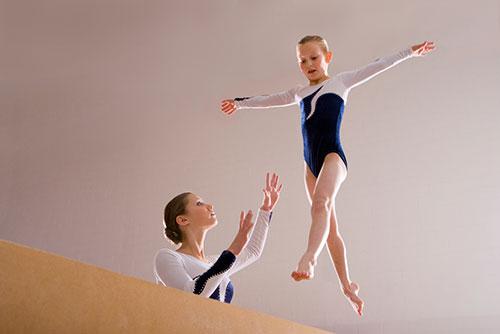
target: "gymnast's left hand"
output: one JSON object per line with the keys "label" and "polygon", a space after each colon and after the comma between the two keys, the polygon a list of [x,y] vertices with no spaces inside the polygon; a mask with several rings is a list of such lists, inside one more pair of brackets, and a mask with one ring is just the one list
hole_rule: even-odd
{"label": "gymnast's left hand", "polygon": [[266,175],[266,184],[263,190],[264,195],[262,203],[261,210],[266,211],[272,211],[279,199],[282,187],[281,183],[278,187],[279,180],[279,176],[274,172],[271,177],[269,172]]}
{"label": "gymnast's left hand", "polygon": [[237,109],[235,101],[232,99],[226,99],[222,101],[221,102],[220,109],[224,114],[228,115],[228,116],[233,114]]}
{"label": "gymnast's left hand", "polygon": [[411,49],[414,56],[421,56],[425,55],[435,49],[435,45],[434,42],[430,41],[426,41],[422,43],[412,46]]}

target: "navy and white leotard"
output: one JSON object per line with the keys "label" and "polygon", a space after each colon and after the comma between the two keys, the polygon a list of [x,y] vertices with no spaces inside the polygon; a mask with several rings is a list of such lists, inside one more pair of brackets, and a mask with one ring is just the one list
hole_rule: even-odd
{"label": "navy and white leotard", "polygon": [[222,252],[220,256],[210,256],[207,258],[208,262],[204,262],[192,256],[169,249],[165,248],[159,250],[155,256],[154,273],[156,283],[186,291],[206,297],[218,300],[223,302],[230,303],[233,296],[234,288],[230,280],[231,275],[241,270],[255,261],[261,256],[267,236],[272,213],[267,211],[259,210],[253,232],[246,246],[238,256],[226,250]]}
{"label": "navy and white leotard", "polygon": [[299,104],[301,112],[301,123],[304,151],[304,159],[313,174],[318,177],[325,158],[329,153],[337,153],[343,161],[347,169],[347,160],[341,145],[340,134],[341,122],[349,91],[353,88],[367,81],[378,74],[413,56],[410,48],[393,55],[381,58],[357,70],[340,73],[317,85],[305,86],[299,86],[277,94],[238,98],[234,98],[237,109],[250,108],[266,108]]}

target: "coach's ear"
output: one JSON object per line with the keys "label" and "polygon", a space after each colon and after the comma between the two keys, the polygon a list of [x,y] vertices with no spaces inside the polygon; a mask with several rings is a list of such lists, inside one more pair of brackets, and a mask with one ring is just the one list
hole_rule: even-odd
{"label": "coach's ear", "polygon": [[189,220],[184,216],[180,215],[176,217],[176,223],[180,226],[185,226],[189,224]]}

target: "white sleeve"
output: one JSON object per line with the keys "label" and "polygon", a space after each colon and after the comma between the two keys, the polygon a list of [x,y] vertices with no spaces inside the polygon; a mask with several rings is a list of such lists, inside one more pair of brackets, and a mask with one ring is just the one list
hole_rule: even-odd
{"label": "white sleeve", "polygon": [[259,210],[255,225],[252,234],[248,243],[242,251],[236,258],[234,265],[228,270],[228,275],[232,275],[232,274],[237,272],[256,261],[262,254],[267,237],[268,233],[270,220],[273,212]]}
{"label": "white sleeve", "polygon": [[182,260],[178,254],[171,250],[160,250],[156,256],[155,263],[155,273],[164,285],[200,295],[206,297],[210,297],[220,284],[228,275],[228,271],[233,265],[236,259],[234,254],[228,251],[223,251],[215,263],[205,272],[199,276],[193,279],[186,271],[183,265]]}
{"label": "white sleeve", "polygon": [[401,62],[412,57],[412,52],[411,48],[407,49],[390,56],[380,58],[369,64],[357,70],[345,72],[338,74],[339,79],[340,79],[348,90],[357,86],[367,81],[377,75]]}
{"label": "white sleeve", "polygon": [[297,103],[295,97],[298,87],[289,90],[274,94],[268,95],[264,95],[249,97],[238,97],[234,99],[237,109],[252,108],[266,108],[284,106],[288,106]]}

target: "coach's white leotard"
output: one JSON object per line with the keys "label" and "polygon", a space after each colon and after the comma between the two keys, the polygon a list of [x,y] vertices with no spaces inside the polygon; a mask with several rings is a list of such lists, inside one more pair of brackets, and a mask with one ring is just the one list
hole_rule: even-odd
{"label": "coach's white leotard", "polygon": [[230,303],[233,296],[233,286],[230,280],[230,276],[236,272],[241,270],[255,261],[261,256],[267,236],[272,212],[259,210],[254,228],[248,243],[239,255],[237,256],[226,250],[219,256],[218,255],[207,257],[209,263],[200,260],[192,256],[169,249],[165,248],[158,251],[155,257],[154,274],[156,283],[201,295],[202,296]]}

